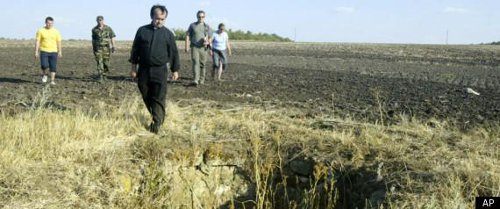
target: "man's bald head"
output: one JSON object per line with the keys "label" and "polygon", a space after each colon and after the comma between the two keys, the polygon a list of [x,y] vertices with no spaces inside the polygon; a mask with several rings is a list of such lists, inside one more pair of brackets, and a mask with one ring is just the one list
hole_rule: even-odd
{"label": "man's bald head", "polygon": [[168,16],[168,11],[166,7],[162,5],[155,5],[151,8],[150,12],[150,16],[152,19],[156,16],[154,15],[163,15]]}
{"label": "man's bald head", "polygon": [[152,24],[157,28],[159,28],[163,27],[163,26],[168,14],[168,11],[165,6],[161,5],[155,5],[151,8],[150,15],[152,20]]}

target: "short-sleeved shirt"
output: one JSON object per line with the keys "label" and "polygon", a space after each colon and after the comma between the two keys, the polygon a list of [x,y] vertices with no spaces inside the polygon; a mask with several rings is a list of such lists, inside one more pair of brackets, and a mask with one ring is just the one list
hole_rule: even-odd
{"label": "short-sleeved shirt", "polygon": [[227,33],[225,32],[220,33],[216,32],[212,34],[213,40],[213,45],[212,47],[217,50],[221,50],[222,51],[227,49],[227,43],[229,38]]}
{"label": "short-sleeved shirt", "polygon": [[58,49],[57,44],[62,40],[61,35],[58,30],[54,28],[48,29],[44,27],[38,30],[36,34],[36,40],[40,42],[40,51],[48,52],[51,53],[58,52]]}
{"label": "short-sleeved shirt", "polygon": [[117,36],[115,34],[111,27],[104,25],[104,26],[101,30],[98,25],[92,29],[92,43],[94,48],[101,47],[105,47],[110,46],[111,39]]}
{"label": "short-sleeved shirt", "polygon": [[190,46],[193,47],[193,46],[198,47],[203,47],[204,45],[205,37],[210,38],[213,32],[209,25],[205,23],[193,22],[195,23],[190,24],[190,25],[187,31],[187,35],[189,36],[190,40]]}

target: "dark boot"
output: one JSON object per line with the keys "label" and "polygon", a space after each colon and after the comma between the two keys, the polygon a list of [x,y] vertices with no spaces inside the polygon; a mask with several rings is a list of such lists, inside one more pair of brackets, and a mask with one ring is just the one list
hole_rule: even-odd
{"label": "dark boot", "polygon": [[160,127],[158,127],[160,126],[154,123],[151,123],[149,127],[149,130],[151,133],[158,134],[159,130]]}

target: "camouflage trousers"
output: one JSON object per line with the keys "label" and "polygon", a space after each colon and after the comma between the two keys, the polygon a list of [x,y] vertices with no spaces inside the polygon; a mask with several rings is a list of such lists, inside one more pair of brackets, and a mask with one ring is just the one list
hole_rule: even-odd
{"label": "camouflage trousers", "polygon": [[97,70],[99,75],[106,76],[109,71],[110,65],[110,48],[108,47],[99,47],[95,52],[94,50],[94,54],[97,64]]}

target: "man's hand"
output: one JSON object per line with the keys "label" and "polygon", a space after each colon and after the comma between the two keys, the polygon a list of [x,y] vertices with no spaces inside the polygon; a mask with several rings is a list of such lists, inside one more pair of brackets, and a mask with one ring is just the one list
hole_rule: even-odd
{"label": "man's hand", "polygon": [[115,53],[115,47],[113,47],[115,46],[111,47],[111,53]]}
{"label": "man's hand", "polygon": [[135,80],[137,77],[137,71],[133,70],[131,70],[130,73],[131,79],[135,81]]}
{"label": "man's hand", "polygon": [[210,57],[211,56],[215,55],[214,54],[212,50],[209,50]]}
{"label": "man's hand", "polygon": [[189,52],[189,47],[186,47],[184,51],[187,53]]}
{"label": "man's hand", "polygon": [[173,72],[172,75],[172,80],[176,81],[177,79],[178,81],[179,77],[178,72]]}
{"label": "man's hand", "polygon": [[35,60],[39,58],[39,52],[37,50],[35,53]]}
{"label": "man's hand", "polygon": [[135,80],[137,76],[137,65],[133,64],[132,63],[132,67],[130,73],[131,79],[135,81]]}
{"label": "man's hand", "polygon": [[62,58],[63,57],[62,52],[58,52],[58,58]]}

